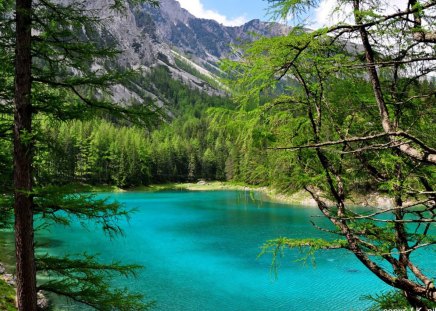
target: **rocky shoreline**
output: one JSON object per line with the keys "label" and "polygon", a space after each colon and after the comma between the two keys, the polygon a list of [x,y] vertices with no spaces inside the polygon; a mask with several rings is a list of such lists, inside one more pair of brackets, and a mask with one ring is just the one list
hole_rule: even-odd
{"label": "rocky shoreline", "polygon": [[[6,269],[4,265],[0,263],[0,280],[2,281],[15,290],[16,288],[16,278],[13,274],[7,273]],[[37,294],[37,306],[38,310],[47,310],[49,307],[49,301],[45,294],[41,291],[40,290]],[[16,298],[15,300],[15,306],[16,304]]]}
{"label": "rocky shoreline", "polygon": [[[302,190],[292,194],[283,194],[269,188],[262,188],[257,190],[264,194],[266,198],[264,199],[279,203],[291,204],[304,206],[317,207],[316,201],[306,191]],[[352,194],[349,199],[346,199],[345,203],[349,206],[363,207],[386,208],[390,208],[394,206],[394,200],[388,196],[377,192],[364,195],[360,194]],[[334,202],[327,199],[324,200],[328,203],[326,204],[334,205]],[[323,197],[323,193],[317,193],[322,197]]]}

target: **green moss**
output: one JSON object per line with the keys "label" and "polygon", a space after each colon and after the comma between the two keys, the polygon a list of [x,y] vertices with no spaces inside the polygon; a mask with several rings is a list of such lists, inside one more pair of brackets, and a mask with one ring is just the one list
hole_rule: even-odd
{"label": "green moss", "polygon": [[14,288],[5,283],[3,280],[0,280],[0,310],[8,311],[17,310],[15,307],[15,292]]}

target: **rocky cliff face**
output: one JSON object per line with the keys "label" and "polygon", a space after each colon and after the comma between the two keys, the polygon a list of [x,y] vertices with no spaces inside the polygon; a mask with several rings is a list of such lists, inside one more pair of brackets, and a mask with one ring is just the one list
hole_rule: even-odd
{"label": "rocky cliff face", "polygon": [[[237,53],[233,52],[232,46],[247,40],[252,40],[252,33],[270,36],[278,35],[286,33],[287,29],[284,25],[253,20],[239,27],[226,27],[215,21],[197,18],[181,7],[177,0],[160,0],[159,8],[146,5],[139,7],[131,7],[122,14],[115,14],[109,10],[111,0],[87,0],[87,6],[91,9],[98,9],[105,22],[105,28],[100,35],[101,39],[107,43],[116,42],[123,51],[118,60],[120,66],[143,69],[146,74],[153,66],[162,65],[168,68],[173,78],[181,80],[190,87],[200,89],[210,94],[220,94],[224,92],[215,84],[210,82],[216,79],[215,73],[219,72],[216,62],[225,57],[237,59]],[[120,100],[127,100],[133,96],[138,96],[127,90],[121,88],[115,92]],[[152,89],[145,87],[144,93],[156,100],[164,102],[163,98],[157,98]]]}
{"label": "rocky cliff face", "polygon": [[155,37],[158,41],[163,42],[176,49],[186,55],[202,62],[216,63],[220,59],[227,57],[236,57],[232,52],[232,46],[246,40],[252,39],[251,33],[255,33],[268,36],[273,36],[286,33],[288,27],[275,23],[270,23],[253,20],[239,27],[226,27],[213,20],[201,19],[195,17],[181,7],[177,1],[173,0],[161,0],[159,8],[152,8],[146,5],[136,14],[138,20],[149,20],[149,28],[144,28],[144,31]]}

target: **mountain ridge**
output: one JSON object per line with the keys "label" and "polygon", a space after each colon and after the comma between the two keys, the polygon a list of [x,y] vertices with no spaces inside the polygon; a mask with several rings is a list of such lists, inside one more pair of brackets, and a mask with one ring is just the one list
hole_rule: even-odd
{"label": "mountain ridge", "polygon": [[[218,64],[221,59],[226,58],[236,60],[240,57],[234,47],[244,41],[254,40],[253,33],[265,36],[275,36],[284,34],[290,30],[287,26],[271,22],[264,22],[257,19],[248,22],[240,26],[225,26],[213,20],[197,18],[180,6],[176,0],[161,0],[158,7],[145,4],[138,6],[129,5],[128,9],[121,14],[110,13],[111,0],[99,0],[93,1],[87,0],[86,5],[89,9],[98,11],[104,21],[104,26],[100,31],[100,39],[106,44],[116,43],[121,52],[117,61],[119,66],[126,68],[140,69],[146,75],[151,73],[154,67],[163,66],[168,69],[172,78],[181,81],[190,88],[203,91],[210,95],[225,95],[225,89],[220,86],[217,76],[220,72]],[[138,87],[134,90],[116,87],[113,93],[116,100],[123,102],[129,102],[132,98],[145,97],[150,98],[161,106],[165,104],[166,99],[152,90],[153,86],[141,85],[142,91],[138,93]]]}

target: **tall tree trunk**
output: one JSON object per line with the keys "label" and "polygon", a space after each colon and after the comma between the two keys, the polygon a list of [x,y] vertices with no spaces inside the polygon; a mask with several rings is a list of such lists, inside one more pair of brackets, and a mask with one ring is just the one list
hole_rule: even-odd
{"label": "tall tree trunk", "polygon": [[16,24],[15,81],[14,139],[14,178],[15,200],[14,204],[15,220],[16,264],[18,310],[23,311],[36,311],[36,273],[34,255],[33,203],[32,192],[32,169],[33,153],[32,124],[31,85],[31,67],[32,63],[31,50],[31,18],[32,0],[16,0]]}

